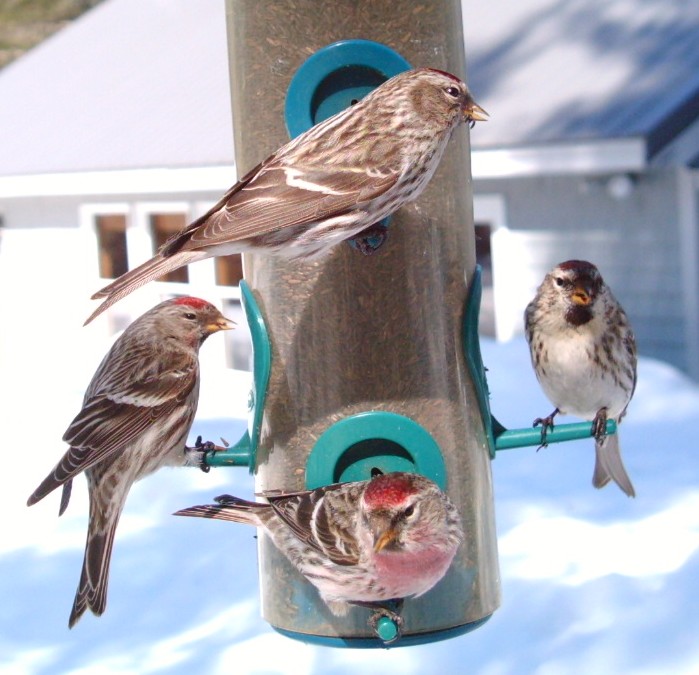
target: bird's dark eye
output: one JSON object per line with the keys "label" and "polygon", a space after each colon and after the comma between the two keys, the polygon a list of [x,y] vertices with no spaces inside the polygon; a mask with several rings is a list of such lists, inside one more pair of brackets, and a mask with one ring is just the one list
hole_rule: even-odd
{"label": "bird's dark eye", "polygon": [[446,93],[450,96],[454,98],[458,98],[460,94],[460,92],[458,88],[454,86],[450,86],[445,89]]}
{"label": "bird's dark eye", "polygon": [[565,281],[563,278],[557,277],[559,278],[555,278],[555,283],[558,285],[556,286],[562,287],[565,285]]}
{"label": "bird's dark eye", "polygon": [[189,320],[194,320],[196,319],[196,315],[195,314],[191,312],[188,312],[184,314],[184,318],[185,318]]}
{"label": "bird's dark eye", "polygon": [[404,516],[407,517],[411,517],[414,513],[415,510],[414,505],[409,505],[404,511]]}

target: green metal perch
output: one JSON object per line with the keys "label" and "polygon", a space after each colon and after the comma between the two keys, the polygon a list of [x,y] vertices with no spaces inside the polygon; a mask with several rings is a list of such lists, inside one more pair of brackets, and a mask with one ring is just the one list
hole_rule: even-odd
{"label": "green metal perch", "polygon": [[[541,445],[541,427],[506,429],[498,424],[499,429],[494,431],[496,451],[511,449],[529,446],[536,446]],[[551,444],[592,437],[592,423],[588,422],[556,425],[553,429],[549,428],[546,435],[546,443]],[[607,435],[616,433],[617,426],[616,420],[607,420],[606,431]]]}

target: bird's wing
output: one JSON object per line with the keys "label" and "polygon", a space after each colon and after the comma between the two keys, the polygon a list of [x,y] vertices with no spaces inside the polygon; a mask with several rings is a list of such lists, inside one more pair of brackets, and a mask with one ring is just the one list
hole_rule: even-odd
{"label": "bird's wing", "polygon": [[211,210],[165,244],[162,253],[169,256],[179,250],[191,250],[227,242],[239,241],[345,214],[384,194],[397,183],[399,174],[386,168],[360,169],[337,166],[286,166],[277,160],[259,166],[233,187]]}
{"label": "bird's wing", "polygon": [[[71,445],[61,462],[68,471],[67,479],[117,451],[134,440],[157,420],[172,413],[191,393],[197,384],[198,368],[196,356],[187,352],[173,352],[167,360],[167,370],[159,371],[150,364],[133,362],[145,357],[146,353],[128,352],[110,371],[106,383],[94,393],[89,389],[82,409],[72,422],[64,435],[63,440]],[[137,379],[133,379],[134,372],[143,374]],[[98,379],[99,369],[92,382]]]}
{"label": "bird's wing", "polygon": [[89,448],[95,457],[90,463],[109,454],[133,440],[158,418],[168,414],[188,397],[196,385],[198,369],[195,355],[184,352],[171,355],[167,369],[159,372],[152,369],[144,369],[142,378],[132,380],[134,369],[129,367],[128,360],[113,372],[112,386],[86,401],[81,411],[73,421],[63,437],[64,441],[78,448]]}
{"label": "bird's wing", "polygon": [[190,350],[181,348],[174,340],[165,338],[158,341],[121,340],[115,343],[96,371],[86,391],[83,407],[87,406],[91,400],[106,396],[119,402],[127,402],[132,398],[137,405],[157,406],[181,395],[183,389],[192,390],[187,381],[196,381],[198,374],[198,365],[197,354]]}
{"label": "bird's wing", "polygon": [[[358,564],[360,556],[351,521],[347,518],[342,518],[333,508],[333,497],[346,501],[344,497],[345,491],[338,493],[339,485],[333,485],[311,491],[279,496],[266,496],[269,502],[279,516],[289,527],[297,537],[338,565],[349,566]],[[346,515],[356,515],[356,503],[347,505]]]}
{"label": "bird's wing", "polygon": [[[634,394],[637,384],[637,348],[634,334],[630,328],[629,328],[623,338],[623,344],[629,357],[633,364],[633,383],[631,392],[629,396],[629,404]],[[628,406],[628,402],[627,405],[618,417],[619,422],[626,414]]]}
{"label": "bird's wing", "polygon": [[[159,344],[157,349],[169,351],[167,359],[156,359],[152,347],[135,344],[126,349],[117,342],[98,368],[86,392],[82,409],[69,426],[63,437],[71,446],[30,497],[27,504],[35,503],[82,471],[116,453],[146,431],[151,423],[174,412],[198,385],[198,362],[195,354],[181,350],[170,350]],[[191,423],[194,412],[183,405],[183,415],[189,415],[191,419],[182,421]],[[68,495],[64,494],[61,509],[66,508]],[[167,364],[164,369],[157,364]],[[141,374],[134,379],[134,373]]]}

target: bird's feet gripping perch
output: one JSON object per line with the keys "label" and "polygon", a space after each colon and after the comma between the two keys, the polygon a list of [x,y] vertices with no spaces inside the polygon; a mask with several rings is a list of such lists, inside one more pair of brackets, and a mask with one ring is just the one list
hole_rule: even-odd
{"label": "bird's feet gripping perch", "polygon": [[355,237],[349,240],[350,245],[361,253],[366,256],[372,255],[384,244],[388,237],[388,228],[386,222],[389,219],[384,220],[374,224],[363,230]]}
{"label": "bird's feet gripping perch", "polygon": [[549,430],[553,431],[554,427],[554,417],[560,412],[557,407],[551,414],[543,418],[536,418],[533,422],[534,427],[541,425],[541,443],[537,449],[537,451],[543,447],[547,447],[547,435]]}
{"label": "bird's feet gripping perch", "polygon": [[194,447],[185,446],[186,466],[192,466],[200,468],[203,472],[208,473],[211,467],[208,460],[210,455],[212,458],[217,452],[226,450],[227,444],[222,440],[225,446],[218,446],[210,441],[203,442],[202,436],[200,434],[196,439]]}
{"label": "bird's feet gripping perch", "polygon": [[608,417],[606,407],[602,407],[597,412],[592,423],[592,433],[597,443],[602,444],[607,434],[606,429]]}

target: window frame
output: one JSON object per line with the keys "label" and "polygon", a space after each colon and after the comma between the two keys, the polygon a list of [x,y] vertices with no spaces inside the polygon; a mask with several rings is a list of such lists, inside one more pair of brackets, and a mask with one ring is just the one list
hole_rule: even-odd
{"label": "window frame", "polygon": [[[151,227],[151,216],[161,214],[183,214],[188,224],[211,208],[215,201],[188,200],[139,200],[131,202],[122,201],[89,203],[81,205],[79,215],[82,228],[86,236],[86,271],[90,282],[105,285],[112,280],[100,275],[99,264],[99,241],[97,227],[97,218],[101,216],[120,215],[126,217],[126,247],[129,269],[152,257],[154,249]],[[171,295],[194,293],[220,300],[241,300],[239,286],[220,285],[216,283],[215,260],[211,258],[195,263],[189,267],[189,282],[166,282],[154,281],[151,285],[158,295],[165,297]]]}
{"label": "window frame", "polygon": [[509,233],[505,195],[496,193],[473,194],[473,202],[474,222],[490,225],[491,241],[491,255],[494,311],[495,336],[498,341],[508,341],[522,330],[521,313],[512,312],[508,298],[509,294],[508,288],[512,281],[505,274],[508,251],[508,237]]}

